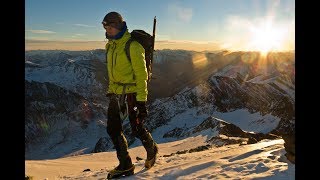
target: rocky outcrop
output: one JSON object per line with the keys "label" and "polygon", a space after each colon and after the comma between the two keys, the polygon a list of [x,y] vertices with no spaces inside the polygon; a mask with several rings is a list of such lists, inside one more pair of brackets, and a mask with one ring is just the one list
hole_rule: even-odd
{"label": "rocky outcrop", "polygon": [[282,137],[285,142],[284,145],[286,152],[285,156],[286,156],[289,161],[295,164],[295,134],[293,131],[292,133],[284,134],[283,133]]}
{"label": "rocky outcrop", "polygon": [[[56,130],[58,128],[62,129],[63,127],[58,126],[67,126],[71,121],[78,123],[81,128],[85,129],[94,118],[104,116],[104,109],[95,105],[82,96],[78,94],[49,82],[42,83],[33,81],[25,81],[25,146],[27,149],[30,144],[42,141],[46,141],[46,137],[53,133],[57,133]],[[61,136],[66,136],[62,134]]]}
{"label": "rocky outcrop", "polygon": [[44,83],[34,82],[25,81],[25,144],[28,148],[29,143],[36,142],[40,137],[44,137],[50,133],[53,129],[51,128],[61,119],[67,119],[73,117],[72,119],[80,121],[85,123],[88,119],[82,119],[83,116],[75,116],[74,117],[75,113],[72,112],[82,112],[81,106],[82,102],[85,102],[85,99],[79,95],[70,91],[64,89],[54,84],[48,82]]}
{"label": "rocky outcrop", "polygon": [[282,137],[275,135],[268,133],[269,134],[258,133],[246,132],[234,124],[223,121],[214,117],[209,117],[198,125],[192,128],[177,128],[177,127],[170,131],[164,134],[164,138],[172,137],[175,138],[187,137],[194,136],[198,134],[207,134],[207,142],[208,142],[217,146],[221,146],[223,145],[239,143],[240,144],[251,144],[255,143],[264,139],[278,139]]}
{"label": "rocky outcrop", "polygon": [[111,141],[110,142],[110,138],[105,137],[101,137],[96,144],[92,152],[92,153],[105,152],[109,150],[109,149],[113,147],[113,145]]}

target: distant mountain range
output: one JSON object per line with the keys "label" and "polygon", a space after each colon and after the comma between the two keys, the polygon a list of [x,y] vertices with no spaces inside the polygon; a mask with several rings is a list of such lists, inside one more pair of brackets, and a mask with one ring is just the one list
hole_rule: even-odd
{"label": "distant mountain range", "polygon": [[[285,52],[269,53],[267,57],[262,57],[258,52],[230,52],[226,51],[212,52],[201,52],[178,50],[159,50],[155,52],[153,68],[153,78],[149,86],[149,116],[145,123],[158,143],[166,142],[200,134],[208,136],[208,141],[213,142],[212,138],[223,135],[232,136],[236,135],[217,130],[215,119],[233,124],[247,134],[253,133],[281,135],[295,130],[295,59],[294,52]],[[42,50],[25,52],[25,118],[26,159],[33,159],[54,158],[71,155],[92,152],[100,138],[107,138],[104,142],[108,144],[108,137],[105,128],[108,100],[105,96],[105,90],[108,85],[104,50],[98,50],[88,51],[68,51]],[[124,130],[130,146],[140,145],[136,139],[130,135],[131,130],[128,121],[124,121]],[[105,146],[104,152],[112,149],[111,143]],[[239,137],[251,137],[251,135],[241,135],[239,130]]]}

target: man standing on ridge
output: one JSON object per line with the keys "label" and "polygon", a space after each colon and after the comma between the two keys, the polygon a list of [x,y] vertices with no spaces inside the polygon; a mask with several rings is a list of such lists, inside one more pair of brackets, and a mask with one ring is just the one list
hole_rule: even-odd
{"label": "man standing on ridge", "polygon": [[144,120],[148,115],[146,104],[148,92],[147,85],[148,74],[147,73],[145,58],[145,51],[142,45],[136,41],[132,41],[130,48],[131,63],[127,58],[125,50],[125,44],[130,39],[131,35],[128,31],[126,23],[118,12],[109,12],[104,18],[102,22],[103,26],[106,31],[105,35],[108,40],[106,47],[106,52],[107,68],[109,80],[109,85],[107,91],[107,95],[110,99],[108,110],[107,131],[115,147],[119,164],[116,168],[109,172],[108,178],[113,178],[125,175],[133,175],[135,166],[132,163],[131,158],[128,152],[128,146],[127,141],[123,133],[122,124],[123,119],[128,115],[133,134],[139,139],[140,139],[147,153],[147,157],[145,163],[145,168],[150,168],[154,165],[158,151],[158,148],[151,135],[144,126]]}

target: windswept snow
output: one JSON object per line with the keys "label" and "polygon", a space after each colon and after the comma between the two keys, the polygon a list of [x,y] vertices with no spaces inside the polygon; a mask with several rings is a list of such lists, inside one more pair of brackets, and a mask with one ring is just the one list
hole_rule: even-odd
{"label": "windswept snow", "polygon": [[276,128],[280,121],[280,118],[273,116],[269,114],[263,115],[262,114],[258,112],[254,113],[250,113],[247,109],[239,109],[234,111],[225,113],[218,112],[214,112],[214,117],[216,117],[220,119],[222,119],[239,127],[243,130],[245,131],[252,132],[269,133],[271,131]]}
{"label": "windswept snow", "polygon": [[[255,144],[241,146],[237,144],[218,147],[213,147],[203,151],[181,154],[175,153],[178,151],[187,150],[195,146],[194,144],[200,145],[203,137],[197,136],[198,137],[189,138],[174,142],[159,144],[160,149],[158,158],[154,167],[146,171],[142,169],[144,162],[143,160],[137,161],[136,156],[145,158],[146,154],[142,146],[136,147],[128,150],[136,167],[135,170],[136,174],[124,179],[160,179],[164,180],[179,179],[273,179],[295,179],[295,165],[289,162],[284,155],[285,152],[282,139],[261,141]],[[101,153],[89,154],[51,160],[31,161],[26,161],[26,175],[35,177],[33,179],[82,179],[91,180],[104,179],[109,171],[118,164],[115,152],[103,152]]]}

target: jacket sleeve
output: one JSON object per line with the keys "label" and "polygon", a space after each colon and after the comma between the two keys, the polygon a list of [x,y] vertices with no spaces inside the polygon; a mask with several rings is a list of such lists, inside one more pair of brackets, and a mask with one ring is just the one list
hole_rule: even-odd
{"label": "jacket sleeve", "polygon": [[[111,77],[111,65],[112,64],[108,63],[107,56],[107,51],[106,53],[106,65],[108,76],[108,80],[109,78],[108,82],[107,93],[115,93],[115,89],[114,91],[115,87],[114,87],[115,85],[113,81],[112,81],[110,77]],[[108,50],[108,46],[111,46],[107,43],[105,47],[106,51]]]}
{"label": "jacket sleeve", "polygon": [[133,70],[136,82],[137,94],[136,98],[138,102],[139,101],[147,101],[148,90],[147,89],[147,80],[148,76],[146,67],[145,56],[145,51],[142,45],[135,41],[133,41],[130,46],[130,50],[131,60]]}

